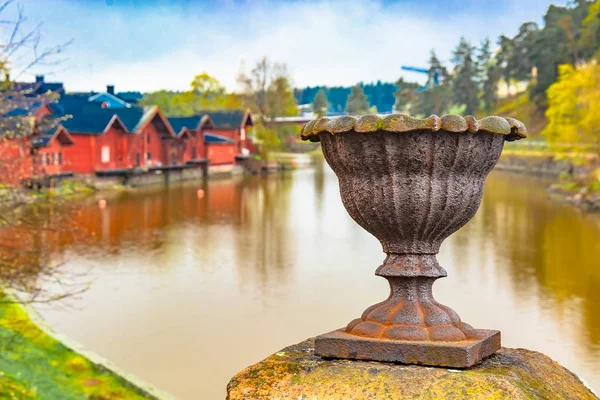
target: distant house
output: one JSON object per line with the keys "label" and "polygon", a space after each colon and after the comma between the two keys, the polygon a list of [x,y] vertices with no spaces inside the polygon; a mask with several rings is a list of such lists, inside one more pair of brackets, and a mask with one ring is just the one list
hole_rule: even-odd
{"label": "distant house", "polygon": [[250,110],[218,110],[216,111],[202,111],[197,114],[202,115],[209,115],[214,124],[214,128],[204,132],[214,135],[225,137],[233,140],[235,145],[235,156],[246,156],[252,153],[256,153],[257,149],[251,138],[248,134],[248,129],[254,126],[254,122]]}
{"label": "distant house", "polygon": [[31,138],[32,156],[32,176],[49,176],[47,177],[60,176],[72,173],[71,167],[65,158],[66,149],[73,146],[74,142],[71,136],[62,126],[52,132],[54,133],[36,135]]}
{"label": "distant house", "polygon": [[103,93],[98,93],[91,95],[88,99],[89,102],[98,103],[104,108],[118,109],[121,108],[131,108],[133,105],[127,102],[115,95],[114,89],[114,85],[107,85],[107,91]]}
{"label": "distant house", "polygon": [[70,134],[74,141],[74,145],[67,153],[73,172],[83,174],[116,172],[137,167],[158,167],[180,163],[177,138],[170,124],[158,107],[143,108],[137,107],[111,109],[94,106],[77,100],[71,99],[69,104],[62,104],[62,107],[54,105],[54,109],[59,109],[63,114],[71,117],[60,125]]}
{"label": "distant house", "polygon": [[[14,109],[5,114],[6,117],[5,124],[10,124],[10,116],[18,117],[11,123],[32,123],[29,127],[22,126],[18,129],[21,134],[17,137],[8,137],[5,132],[0,132],[0,183],[17,184],[32,177],[36,174],[36,163],[37,159],[33,157],[35,152],[32,144],[32,140],[40,135],[40,126],[48,115],[52,113],[49,105],[33,104],[30,109]],[[48,143],[54,144],[48,140]]]}
{"label": "distant house", "polygon": [[[56,90],[61,94],[57,103],[36,105],[35,113],[31,114],[26,110],[15,110],[11,112],[23,112],[31,116],[32,133],[21,138],[0,141],[0,175],[17,183],[29,178],[60,176],[75,174],[119,175],[136,168],[151,169],[190,168],[194,165],[233,166],[238,158],[246,156],[257,149],[247,132],[254,124],[250,111],[238,110],[211,111],[190,117],[167,119],[158,107],[142,108],[126,101],[138,102],[142,95],[137,92],[126,92],[115,95],[113,86],[109,85],[105,93],[65,93],[61,83],[47,83],[40,75],[35,83],[23,84],[23,88],[34,93],[44,93],[49,90]],[[44,118],[64,118],[58,126],[51,129],[42,128]],[[13,168],[3,159],[12,161]]]}
{"label": "distant house", "polygon": [[92,113],[79,113],[72,114],[72,118],[62,123],[61,128],[67,130],[73,139],[74,143],[65,153],[72,171],[79,174],[91,174],[96,172],[117,170],[129,168],[131,163],[127,156],[128,143],[133,135],[117,115],[111,110],[99,109]]}
{"label": "distant house", "polygon": [[120,92],[116,94],[117,97],[126,102],[132,105],[137,105],[143,99],[143,95],[141,92],[135,91],[128,91],[126,92]]}
{"label": "distant house", "polygon": [[18,184],[23,180],[31,177],[32,173],[31,148],[30,149],[29,137],[10,138],[3,136],[0,132],[0,183],[11,184]]}
{"label": "distant house", "polygon": [[[195,156],[184,152],[185,158],[195,158],[199,156],[202,142],[205,148],[203,158],[209,159],[210,165],[232,164],[236,163],[236,158],[245,157],[258,151],[257,147],[248,133],[248,129],[255,125],[250,110],[219,110],[200,112],[196,116],[168,118],[176,133],[190,143],[195,143],[196,151]],[[189,145],[187,151],[192,151]],[[198,140],[202,135],[203,141]],[[186,127],[188,132],[183,131]]]}
{"label": "distant house", "polygon": [[37,75],[35,78],[35,82],[15,82],[15,89],[19,91],[27,91],[34,95],[38,95],[46,93],[50,91],[62,95],[64,92],[64,86],[62,82],[45,82],[45,75]]}
{"label": "distant house", "polygon": [[[250,153],[249,145],[254,145],[246,133],[247,127],[253,126],[253,121],[249,111],[239,110],[225,110],[221,111],[208,111],[204,114],[188,117],[182,117],[168,118],[174,129],[186,144],[186,149],[183,153],[183,158],[188,162],[188,158],[195,159],[202,153],[202,158],[208,159],[210,165],[236,164],[236,157],[245,156]],[[196,151],[193,155],[189,153]]]}
{"label": "distant house", "polygon": [[[158,107],[155,106],[147,109],[143,117],[133,129],[141,135],[143,142],[142,146],[145,155],[144,159],[147,166],[175,165],[180,164],[178,146],[178,138],[169,121]],[[117,111],[118,115],[121,112]]]}
{"label": "distant house", "polygon": [[209,116],[205,115],[203,116],[181,117],[172,117],[168,119],[176,135],[179,139],[179,146],[180,159],[182,163],[202,164],[208,161],[203,130],[209,128],[214,128],[214,124]]}
{"label": "distant house", "polygon": [[206,147],[206,154],[209,161],[209,165],[220,165],[235,164],[238,146],[235,140],[230,138],[212,133],[204,132],[204,139]]}

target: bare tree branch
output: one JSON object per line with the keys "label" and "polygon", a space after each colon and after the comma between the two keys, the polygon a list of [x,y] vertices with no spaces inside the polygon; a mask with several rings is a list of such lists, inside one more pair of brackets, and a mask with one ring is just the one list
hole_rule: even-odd
{"label": "bare tree branch", "polygon": [[14,3],[15,0],[6,0],[0,7],[0,13],[4,11],[7,7],[13,3]]}
{"label": "bare tree branch", "polygon": [[[17,3],[17,20],[10,23],[11,29],[5,45],[0,44],[0,74],[5,74],[5,79],[0,79],[0,191],[0,289],[9,288],[21,294],[19,302],[42,303],[58,301],[81,293],[86,290],[88,284],[83,284],[81,277],[66,269],[63,258],[72,243],[85,242],[85,233],[67,216],[73,205],[62,204],[59,200],[46,199],[36,202],[31,193],[27,194],[20,185],[24,179],[30,182],[33,169],[34,175],[40,173],[36,161],[38,156],[28,137],[34,134],[41,134],[55,128],[64,118],[41,117],[37,112],[41,107],[55,101],[56,95],[52,93],[37,94],[38,86],[15,83],[14,79],[19,77],[34,66],[59,64],[61,60],[56,58],[72,41],[48,47],[42,47],[41,24],[37,24],[33,29],[23,32],[27,19],[21,4]],[[0,13],[6,10],[15,0],[5,0],[0,7]],[[56,209],[64,209],[64,213],[54,213]]]}

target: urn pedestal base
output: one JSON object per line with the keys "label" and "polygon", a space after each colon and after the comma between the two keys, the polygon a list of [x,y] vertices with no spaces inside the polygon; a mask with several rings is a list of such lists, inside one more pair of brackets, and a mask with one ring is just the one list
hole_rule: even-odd
{"label": "urn pedestal base", "polygon": [[498,351],[501,347],[500,331],[492,330],[476,329],[473,337],[466,340],[450,342],[412,341],[402,341],[375,339],[349,334],[343,328],[317,337],[315,341],[315,354],[322,357],[366,360],[403,363],[458,368],[467,368]]}

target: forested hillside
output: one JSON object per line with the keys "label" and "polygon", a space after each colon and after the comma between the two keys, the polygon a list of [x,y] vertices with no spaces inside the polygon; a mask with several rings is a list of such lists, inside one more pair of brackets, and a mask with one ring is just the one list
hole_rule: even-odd
{"label": "forested hillside", "polygon": [[[310,87],[294,90],[294,96],[299,104],[312,103],[320,89],[324,95],[318,102],[325,104],[329,113],[352,113],[356,106],[348,107],[347,101],[352,92],[362,90],[366,96],[366,104],[358,108],[380,113],[394,111],[424,116],[432,114],[457,113],[478,115],[493,114],[517,117],[527,124],[534,135],[544,132],[550,141],[598,141],[599,135],[589,116],[596,113],[600,103],[596,62],[600,44],[600,1],[576,0],[565,6],[550,5],[545,14],[542,26],[530,21],[523,22],[515,36],[502,35],[494,42],[488,38],[476,46],[462,37],[453,52],[448,64],[442,63],[433,50],[429,59],[427,84],[423,86],[400,79],[395,82],[359,83],[353,87]],[[525,91],[516,88],[526,87]]]}
{"label": "forested hillside", "polygon": [[[329,111],[335,113],[342,113],[345,111],[348,97],[350,95],[352,87],[336,87],[317,86],[313,87],[309,87],[294,90],[294,96],[298,104],[309,104],[313,102],[318,91],[322,89],[327,98]],[[395,94],[398,89],[397,83],[384,83],[380,81],[375,83],[361,84],[370,106],[375,107],[378,112],[388,112],[392,111],[395,101]]]}

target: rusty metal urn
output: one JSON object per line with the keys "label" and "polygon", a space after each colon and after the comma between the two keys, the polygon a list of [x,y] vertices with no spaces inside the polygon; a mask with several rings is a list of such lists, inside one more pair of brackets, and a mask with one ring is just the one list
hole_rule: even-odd
{"label": "rusty metal urn", "polygon": [[475,117],[451,115],[419,119],[404,115],[390,115],[382,118],[372,114],[358,118],[347,116],[332,120],[324,118],[307,123],[302,130],[302,140],[320,141],[326,160],[338,177],[342,201],[349,214],[357,223],[380,241],[387,256],[375,273],[389,281],[391,292],[387,299],[366,309],[361,317],[350,322],[347,327],[316,337],[315,349],[318,356],[359,359],[462,368],[471,366],[500,349],[500,331],[476,329],[463,322],[455,311],[437,302],[432,296],[432,286],[435,280],[448,275],[435,258],[442,241],[469,221],[479,208],[485,180],[501,154],[504,142],[526,138],[526,127],[520,122],[512,118],[486,117],[476,121]]}

